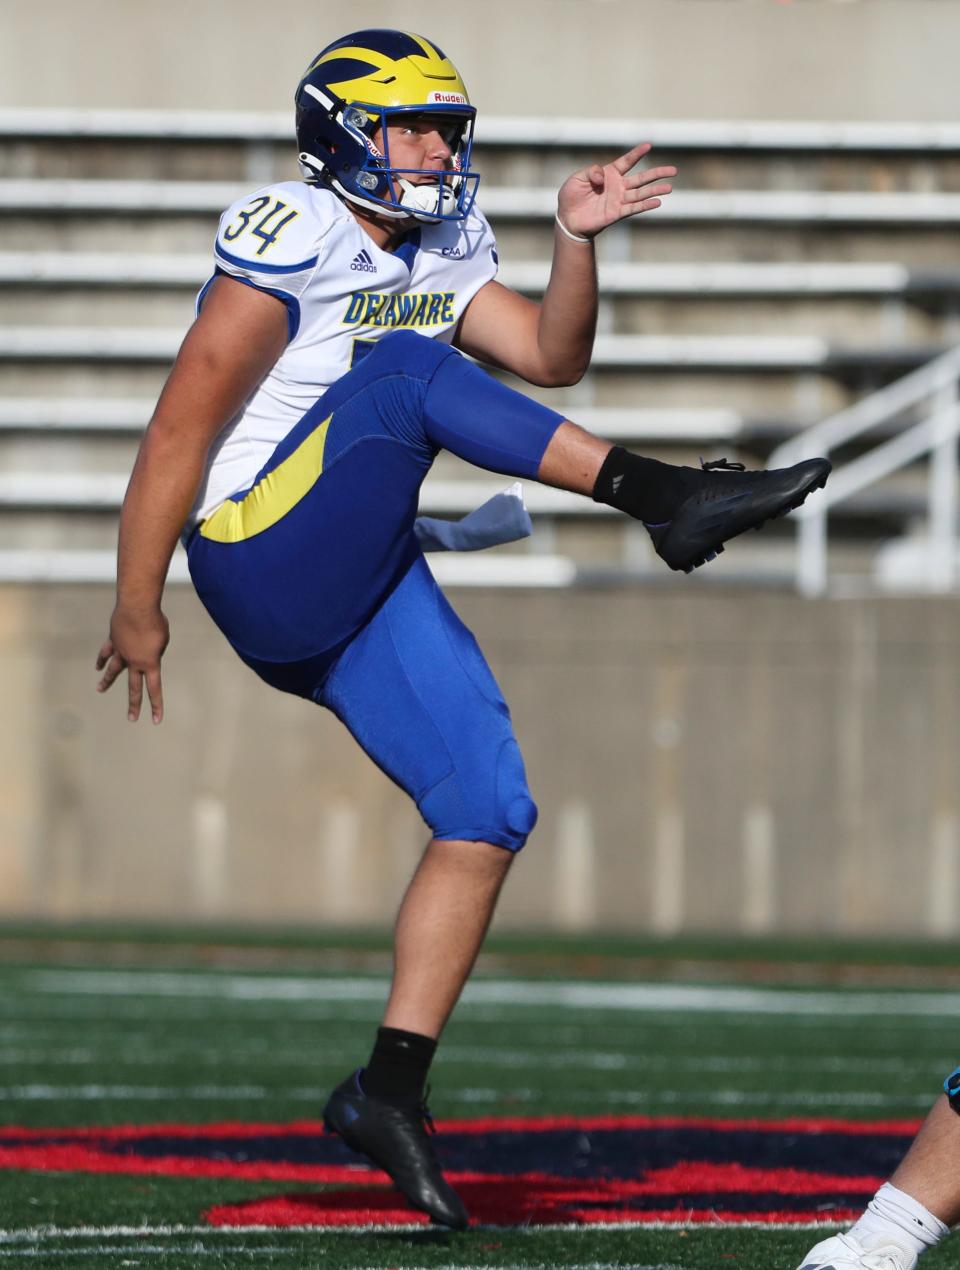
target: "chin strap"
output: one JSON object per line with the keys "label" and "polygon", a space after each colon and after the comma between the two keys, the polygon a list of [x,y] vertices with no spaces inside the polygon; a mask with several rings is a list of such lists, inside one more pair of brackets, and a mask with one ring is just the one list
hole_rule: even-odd
{"label": "chin strap", "polygon": [[322,161],[306,154],[300,154],[300,171],[307,180],[317,184],[327,183],[343,199],[368,210],[393,219],[413,218],[426,223],[438,223],[443,216],[450,216],[456,211],[457,199],[455,190],[445,183],[441,186],[438,205],[438,186],[434,184],[418,185],[402,177],[397,178],[402,190],[398,206],[367,198],[347,188],[330,173],[324,171]]}

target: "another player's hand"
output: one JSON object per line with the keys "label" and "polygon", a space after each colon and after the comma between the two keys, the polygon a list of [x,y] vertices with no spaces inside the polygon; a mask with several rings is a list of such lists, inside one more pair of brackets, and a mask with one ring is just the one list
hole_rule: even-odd
{"label": "another player's hand", "polygon": [[104,672],[97,686],[97,691],[106,692],[125,668],[128,673],[128,720],[134,722],[139,719],[145,681],[154,724],[159,724],[163,717],[163,707],[160,662],[169,641],[169,624],[159,607],[142,612],[130,610],[118,606],[112,615],[109,636],[100,649],[95,668]]}
{"label": "another player's hand", "polygon": [[573,174],[561,187],[558,197],[558,213],[563,223],[571,233],[592,237],[619,220],[659,207],[663,198],[671,192],[673,186],[665,179],[676,175],[676,168],[671,165],[631,171],[651,149],[651,143],[644,142],[605,166],[595,164]]}

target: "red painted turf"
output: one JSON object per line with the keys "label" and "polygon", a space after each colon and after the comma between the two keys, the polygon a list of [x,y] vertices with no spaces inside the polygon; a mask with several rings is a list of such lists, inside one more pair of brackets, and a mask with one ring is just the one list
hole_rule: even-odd
{"label": "red painted turf", "polygon": [[[626,1115],[564,1116],[511,1116],[437,1120],[437,1129],[445,1133],[484,1134],[491,1132],[541,1132],[556,1129],[607,1130],[702,1128],[720,1131],[750,1130],[762,1133],[813,1133],[836,1132],[848,1135],[892,1134],[914,1136],[921,1122],[915,1118],[868,1121],[821,1117],[797,1117],[774,1120],[752,1118],[660,1117]],[[0,1127],[0,1141],[12,1138],[43,1141],[66,1136],[79,1140],[86,1138],[126,1140],[157,1135],[193,1138],[224,1135],[258,1137],[273,1135],[323,1133],[322,1121],[305,1119],[285,1123],[224,1121],[195,1124],[165,1122],[148,1125],[97,1126],[38,1128],[15,1126]]]}
{"label": "red painted turf", "polygon": [[[446,1170],[476,1222],[505,1225],[644,1223],[659,1222],[801,1222],[850,1220],[882,1182],[892,1139],[909,1139],[918,1127],[915,1121],[854,1122],[821,1118],[773,1121],[600,1116],[596,1117],[515,1117],[446,1122],[441,1126],[459,1164]],[[203,1215],[213,1225],[410,1225],[428,1221],[409,1208],[378,1169],[336,1159],[343,1149],[328,1138],[320,1145],[321,1124],[309,1120],[288,1124],[219,1123],[50,1129],[0,1128],[0,1168],[317,1183],[333,1189],[214,1206]],[[709,1142],[710,1159],[685,1158],[693,1141]],[[572,1162],[571,1133],[588,1144],[586,1156]],[[790,1159],[802,1147],[803,1165]],[[591,1151],[598,1161],[589,1175]]]}
{"label": "red painted turf", "polygon": [[[634,1209],[615,1183],[574,1184],[564,1179],[517,1179],[466,1181],[451,1177],[475,1224],[515,1226],[674,1222],[697,1224],[725,1221],[730,1223],[759,1222],[774,1224],[814,1221],[809,1211],[792,1211],[788,1206],[775,1212],[745,1210],[732,1215],[717,1208],[698,1208],[676,1203],[662,1208]],[[395,1189],[349,1190],[310,1195],[290,1194],[240,1204],[213,1206],[202,1215],[213,1225],[316,1226],[390,1225],[429,1224],[429,1218],[410,1209]],[[863,1209],[836,1206],[818,1211],[815,1219],[842,1222],[852,1220]],[[871,1185],[871,1195],[880,1182]]]}

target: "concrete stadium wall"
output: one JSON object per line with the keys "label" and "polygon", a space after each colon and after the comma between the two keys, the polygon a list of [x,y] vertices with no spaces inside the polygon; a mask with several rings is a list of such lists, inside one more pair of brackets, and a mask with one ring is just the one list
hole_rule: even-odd
{"label": "concrete stadium wall", "polygon": [[490,0],[471,5],[408,0],[404,5],[368,0],[361,12],[310,0],[289,0],[277,10],[255,0],[171,0],[156,5],[137,0],[49,0],[42,5],[0,0],[0,106],[151,107],[285,109],[309,56],[350,27],[399,25],[428,34],[455,57],[478,106],[493,114],[557,114],[592,117],[833,119],[870,120],[954,120],[956,113],[956,49],[960,40],[959,0],[585,0]]}
{"label": "concrete stadium wall", "polygon": [[[957,773],[960,756],[960,600],[863,600],[807,602],[783,594],[715,594],[669,583],[664,589],[549,593],[460,592],[455,602],[486,648],[512,707],[542,818],[505,891],[499,922],[513,928],[955,934],[960,933],[960,840]],[[213,919],[332,924],[387,922],[427,835],[415,811],[327,714],[266,688],[233,656],[187,588],[170,588],[167,606],[173,631],[165,678],[168,719],[161,727],[127,725],[122,687],[98,698],[92,664],[113,602],[108,588],[0,587],[0,681],[5,718],[0,733],[0,915],[173,920]]]}

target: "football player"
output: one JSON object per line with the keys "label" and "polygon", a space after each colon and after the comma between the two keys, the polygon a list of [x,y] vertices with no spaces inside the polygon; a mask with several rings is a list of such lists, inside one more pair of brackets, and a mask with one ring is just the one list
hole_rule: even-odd
{"label": "football player", "polygon": [[332,43],[310,64],[296,91],[296,129],[303,180],[273,184],[234,204],[220,220],[213,271],[142,443],[120,517],[117,603],[98,660],[101,692],[128,671],[128,718],[138,719],[145,683],[155,723],[163,718],[160,661],[169,637],[160,599],[174,543],[182,534],[196,591],[235,650],[267,683],[327,707],[340,717],[372,759],[414,799],[433,835],[398,912],[391,996],[368,1063],[334,1091],[324,1111],[328,1126],[387,1171],[411,1202],[450,1228],[467,1224],[465,1208],[443,1177],[425,1131],[424,1082],[436,1043],[476,957],[513,855],[523,846],[537,818],[506,704],[472,636],[456,617],[425,565],[415,521],[419,486],[441,447],[489,470],[546,482],[611,505],[644,522],[667,565],[688,571],[721,551],[725,540],[792,508],[826,480],[829,463],[815,459],[783,471],[749,472],[722,461],[698,471],[639,457],[588,434],[562,415],[502,385],[457,350],[544,386],[575,384],[589,367],[598,310],[594,238],[617,221],[657,208],[671,189],[672,166],[636,169],[650,145],[574,173],[559,190],[550,282],[540,305],[498,284],[495,237],[475,201],[478,177],[471,164],[475,110],[455,66],[432,41],[400,30],[361,30]]}
{"label": "football player", "polygon": [[915,1270],[920,1255],[940,1242],[960,1220],[960,1120],[960,1066],[944,1081],[944,1094],[935,1103],[908,1152],[888,1183],[883,1184],[851,1230],[819,1242],[803,1259],[800,1270]]}

